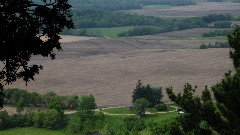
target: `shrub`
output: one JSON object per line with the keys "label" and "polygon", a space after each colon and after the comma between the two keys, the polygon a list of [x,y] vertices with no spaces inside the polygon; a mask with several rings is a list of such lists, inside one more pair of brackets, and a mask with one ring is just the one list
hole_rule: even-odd
{"label": "shrub", "polygon": [[82,131],[82,127],[83,125],[79,116],[75,115],[70,119],[70,120],[67,127],[68,131],[70,131],[72,133],[77,133],[81,131]]}
{"label": "shrub", "polygon": [[167,111],[167,105],[163,104],[159,104],[155,106],[155,109],[159,111]]}
{"label": "shrub", "polygon": [[11,124],[10,116],[8,115],[7,111],[1,111],[0,114],[0,130],[4,130],[8,128],[10,128]]}
{"label": "shrub", "polygon": [[23,115],[19,114],[15,114],[11,116],[9,115],[8,115],[7,111],[1,111],[0,114],[0,130],[4,130],[9,128],[22,127],[32,126],[33,125],[32,118],[33,115],[29,115],[32,114],[34,113],[27,113]]}
{"label": "shrub", "polygon": [[44,113],[42,112],[35,112],[33,118],[33,122],[35,127],[43,127],[43,121]]}
{"label": "shrub", "polygon": [[155,122],[153,121],[149,123],[150,127],[151,134],[154,135],[158,135],[167,134],[171,131],[169,131],[171,126],[174,122],[174,119],[169,119],[171,120],[165,120],[161,122]]}
{"label": "shrub", "polygon": [[134,109],[135,109],[138,116],[141,117],[145,114],[145,110],[149,105],[150,104],[149,101],[144,98],[139,98],[141,99],[137,99],[134,103]]}
{"label": "shrub", "polygon": [[61,127],[61,123],[64,121],[62,121],[60,112],[57,112],[59,111],[52,109],[48,109],[50,110],[44,111],[43,120],[43,127],[45,127],[51,129],[57,129]]}
{"label": "shrub", "polygon": [[125,118],[123,119],[123,123],[125,127],[128,131],[139,131],[144,129],[145,127],[144,121],[141,119],[134,117],[127,117],[129,118]]}

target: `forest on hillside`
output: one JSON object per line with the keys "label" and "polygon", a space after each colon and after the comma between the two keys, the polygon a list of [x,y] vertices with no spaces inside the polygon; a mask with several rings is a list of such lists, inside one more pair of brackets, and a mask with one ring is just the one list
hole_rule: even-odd
{"label": "forest on hillside", "polygon": [[[89,36],[97,36],[104,37],[101,30],[88,30],[94,28],[107,28],[120,27],[118,28],[132,26],[124,31],[117,33],[117,37],[125,37],[134,36],[149,35],[166,32],[183,30],[187,29],[196,28],[200,28],[213,27],[208,25],[215,22],[214,28],[231,28],[231,21],[235,21],[240,19],[239,17],[233,16],[229,14],[215,14],[197,17],[177,18],[173,18],[154,16],[134,14],[119,12],[119,10],[124,10],[141,9],[149,5],[158,5],[179,6],[194,5],[197,3],[192,0],[70,0],[69,2],[72,6],[72,11],[73,21],[75,25],[75,29],[67,30],[66,29],[60,34],[66,35]],[[226,21],[223,25],[222,21]]]}
{"label": "forest on hillside", "polygon": [[136,9],[140,9],[147,5],[166,5],[181,6],[197,4],[191,0],[69,0],[69,2],[72,6],[73,4],[73,8],[90,9],[98,9],[114,11],[117,10],[125,10]]}

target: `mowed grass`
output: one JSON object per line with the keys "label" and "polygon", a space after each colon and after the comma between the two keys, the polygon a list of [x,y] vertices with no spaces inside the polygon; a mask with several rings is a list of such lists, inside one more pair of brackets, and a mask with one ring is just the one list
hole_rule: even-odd
{"label": "mowed grass", "polygon": [[123,107],[118,107],[120,108],[115,108],[105,109],[102,111],[110,114],[135,114],[134,110],[130,109],[132,110],[128,110],[127,108]]}
{"label": "mowed grass", "polygon": [[[117,107],[119,108],[115,108],[103,109],[103,113],[104,112],[111,114],[135,114],[135,113],[134,109],[129,109],[125,107]],[[175,108],[177,107],[168,105],[167,107],[167,111],[173,111],[177,109]],[[152,113],[156,113],[160,111],[158,111],[154,108],[149,108],[146,110]]]}
{"label": "mowed grass", "polygon": [[173,7],[170,5],[146,5],[148,6],[144,6],[143,9],[169,9]]}
{"label": "mowed grass", "polygon": [[132,29],[133,29],[134,26],[127,26],[125,27],[119,27],[103,28],[91,28],[87,29],[87,33],[90,35],[92,35],[100,37],[107,37],[114,38],[118,37],[118,34],[129,30]]}
{"label": "mowed grass", "polygon": [[172,119],[177,118],[175,117],[179,116],[179,114],[175,112],[168,112],[170,113],[166,113],[154,114],[147,114],[142,118],[146,124],[153,121],[160,122],[161,122]]}
{"label": "mowed grass", "polygon": [[[162,112],[166,112],[164,111],[159,111],[154,108],[149,108],[146,110],[152,113]],[[167,106],[167,112],[170,111],[175,111],[176,109],[176,107],[172,106]]]}
{"label": "mowed grass", "polygon": [[40,128],[29,127],[26,127],[22,128],[17,128],[1,131],[0,130],[0,135],[73,135],[70,133],[66,132],[62,130],[52,130]]}

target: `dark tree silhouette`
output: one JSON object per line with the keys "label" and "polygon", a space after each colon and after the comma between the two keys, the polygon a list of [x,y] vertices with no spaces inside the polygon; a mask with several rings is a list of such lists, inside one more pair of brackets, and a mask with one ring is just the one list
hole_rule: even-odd
{"label": "dark tree silhouette", "polygon": [[219,134],[228,135],[226,134],[235,135],[240,135],[240,108],[239,110],[240,102],[240,26],[236,26],[233,30],[228,37],[228,40],[230,48],[230,57],[233,61],[235,69],[233,73],[229,72],[225,74],[224,78],[218,83],[211,88],[214,98],[211,97],[211,91],[206,88],[202,93],[201,98],[194,95],[195,91],[190,84],[185,85],[183,93],[174,94],[172,88],[167,88],[167,93],[170,99],[180,106],[186,112],[176,121],[180,124],[170,127],[173,129],[180,129],[175,132],[169,133],[175,135],[180,133],[186,135],[184,134],[205,135]]}
{"label": "dark tree silhouette", "polygon": [[71,17],[70,11],[71,5],[68,4],[68,0],[41,0],[37,1],[31,0],[0,0],[0,31],[0,61],[4,64],[1,64],[2,69],[0,72],[0,93],[1,97],[0,106],[2,109],[3,105],[3,86],[7,85],[21,78],[27,83],[31,80],[34,80],[34,75],[39,73],[43,66],[35,64],[31,65],[28,63],[33,55],[40,55],[44,57],[49,57],[54,60],[55,54],[53,51],[53,49],[61,50],[59,39],[60,39],[59,33],[61,32],[63,28],[73,28],[73,23]]}

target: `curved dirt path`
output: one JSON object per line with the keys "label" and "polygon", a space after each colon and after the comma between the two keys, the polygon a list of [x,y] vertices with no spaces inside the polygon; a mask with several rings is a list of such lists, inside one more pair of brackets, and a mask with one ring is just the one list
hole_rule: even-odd
{"label": "curved dirt path", "polygon": [[[103,111],[106,109],[110,109],[115,108],[126,107],[124,106],[117,106],[115,107],[109,107],[97,109],[93,110],[97,112],[98,112],[102,111],[101,112],[106,115],[117,116],[133,116],[136,114],[126,114],[128,113],[124,114],[113,114],[105,112]],[[145,114],[166,114],[164,113],[176,112],[174,110],[172,111],[165,111],[153,113],[148,111],[145,111]],[[78,112],[76,111],[68,111],[64,112],[64,114],[72,114]],[[171,106],[169,107],[178,108],[175,106]]]}

